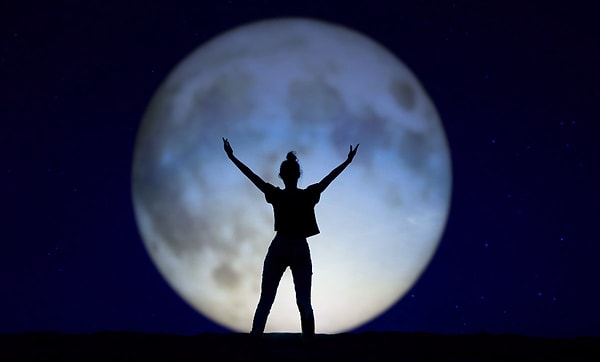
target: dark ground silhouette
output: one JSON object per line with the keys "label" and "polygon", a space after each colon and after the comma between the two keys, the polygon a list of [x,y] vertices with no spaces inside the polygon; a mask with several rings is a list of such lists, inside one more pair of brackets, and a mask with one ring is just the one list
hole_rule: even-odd
{"label": "dark ground silhouette", "polygon": [[303,340],[300,334],[278,333],[265,334],[260,340],[243,333],[205,334],[187,336],[117,332],[100,332],[102,333],[72,335],[51,333],[39,333],[0,335],[0,361],[162,361],[216,360],[221,361],[404,361],[436,361],[539,360],[587,361],[600,359],[600,338],[577,338],[567,339],[535,338],[512,335],[479,334],[475,335],[445,335],[421,333],[381,333],[369,332],[325,335],[319,334],[310,342]]}

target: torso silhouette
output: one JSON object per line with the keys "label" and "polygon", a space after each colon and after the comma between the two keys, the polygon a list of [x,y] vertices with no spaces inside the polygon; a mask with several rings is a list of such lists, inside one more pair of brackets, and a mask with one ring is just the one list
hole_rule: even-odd
{"label": "torso silhouette", "polygon": [[305,189],[281,189],[270,184],[265,193],[266,202],[272,204],[274,211],[274,228],[281,236],[306,238],[320,233],[316,220],[314,209],[320,198],[320,191],[316,184],[310,186]]}

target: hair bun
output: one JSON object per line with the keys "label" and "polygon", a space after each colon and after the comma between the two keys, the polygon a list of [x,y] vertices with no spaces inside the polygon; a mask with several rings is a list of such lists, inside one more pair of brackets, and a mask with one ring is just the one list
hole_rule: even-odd
{"label": "hair bun", "polygon": [[297,162],[297,158],[294,152],[295,151],[291,151],[287,153],[286,158],[287,161]]}

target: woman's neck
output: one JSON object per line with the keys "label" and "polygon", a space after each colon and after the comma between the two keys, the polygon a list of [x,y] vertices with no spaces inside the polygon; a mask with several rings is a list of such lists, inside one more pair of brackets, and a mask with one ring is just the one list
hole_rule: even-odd
{"label": "woman's neck", "polygon": [[285,187],[283,188],[286,190],[296,190],[297,188],[297,182],[287,182],[289,183],[284,182]]}

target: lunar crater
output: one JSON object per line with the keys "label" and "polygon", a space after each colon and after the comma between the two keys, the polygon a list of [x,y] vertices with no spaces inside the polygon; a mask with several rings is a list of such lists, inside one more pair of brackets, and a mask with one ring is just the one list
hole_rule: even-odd
{"label": "lunar crater", "polygon": [[214,270],[212,274],[214,279],[217,283],[225,288],[230,289],[234,289],[238,287],[240,283],[240,277],[239,273],[232,268],[228,263],[222,263]]}
{"label": "lunar crater", "polygon": [[391,83],[390,90],[398,105],[405,111],[412,111],[416,108],[417,104],[417,94],[412,84],[411,84],[405,80],[395,80]]}
{"label": "lunar crater", "polygon": [[293,80],[288,89],[288,102],[291,113],[291,117],[294,122],[300,126],[311,126],[323,124],[323,120],[331,120],[337,118],[337,115],[342,114],[345,107],[338,91],[333,87],[322,80]]}
{"label": "lunar crater", "polygon": [[254,107],[253,97],[250,95],[254,93],[255,82],[253,77],[248,74],[240,72],[235,72],[232,74],[226,74],[221,76],[207,87],[203,87],[196,90],[193,95],[193,104],[192,108],[188,113],[193,121],[199,115],[211,115],[214,122],[220,124],[224,123],[235,122],[251,113]]}

